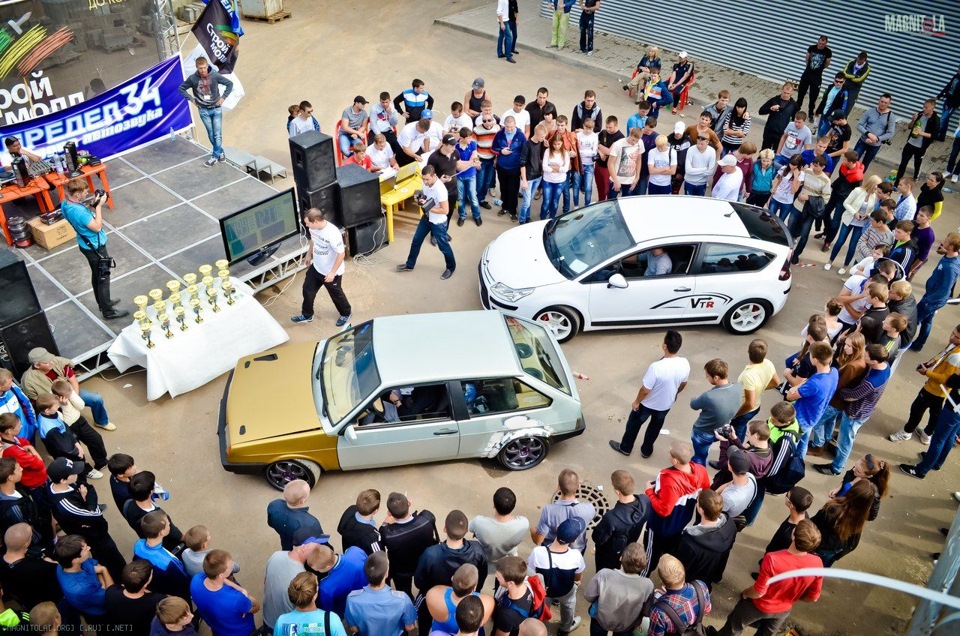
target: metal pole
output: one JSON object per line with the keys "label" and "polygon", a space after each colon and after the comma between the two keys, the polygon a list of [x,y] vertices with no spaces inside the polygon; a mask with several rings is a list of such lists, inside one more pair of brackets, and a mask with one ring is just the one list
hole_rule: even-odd
{"label": "metal pole", "polygon": [[[927,583],[926,588],[940,592],[948,593],[952,596],[960,597],[960,579],[957,575],[960,568],[960,509],[955,516],[939,559]],[[943,630],[936,627],[937,623],[955,612],[937,603],[921,598],[905,632],[905,636],[930,636],[934,634],[940,634],[947,636],[957,625],[944,626]]]}

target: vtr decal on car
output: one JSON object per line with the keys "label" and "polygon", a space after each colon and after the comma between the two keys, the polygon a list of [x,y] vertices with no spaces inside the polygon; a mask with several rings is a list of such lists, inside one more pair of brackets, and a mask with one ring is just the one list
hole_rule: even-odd
{"label": "vtr decal on car", "polygon": [[658,309],[662,308],[675,309],[687,308],[696,309],[711,309],[723,306],[732,302],[732,297],[723,294],[715,293],[708,294],[697,294],[681,296],[664,302],[654,306],[650,309]]}

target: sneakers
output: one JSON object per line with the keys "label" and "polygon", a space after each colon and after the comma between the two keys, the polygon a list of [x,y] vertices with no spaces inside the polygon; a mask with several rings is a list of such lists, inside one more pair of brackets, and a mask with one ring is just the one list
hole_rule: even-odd
{"label": "sneakers", "polygon": [[954,173],[951,178],[951,182],[953,183],[957,183],[959,178],[957,173]]}
{"label": "sneakers", "polygon": [[923,480],[924,476],[918,473],[915,466],[907,464],[902,463],[898,466],[901,472],[908,475]]}
{"label": "sneakers", "polygon": [[832,263],[829,263],[829,262],[825,264],[823,268],[827,271],[830,271],[832,267]]}
{"label": "sneakers", "polygon": [[445,280],[449,279],[453,274],[455,270],[447,269],[442,273],[441,277],[441,280]]}
{"label": "sneakers", "polygon": [[920,441],[924,445],[930,445],[930,436],[926,434],[922,428],[917,431]]}
{"label": "sneakers", "polygon": [[406,265],[406,263],[402,263],[396,266],[396,271],[401,272],[406,272],[413,271],[413,268]]}
{"label": "sneakers", "polygon": [[956,501],[960,502],[960,491],[956,491],[958,492],[954,492],[952,496]]}
{"label": "sneakers", "polygon": [[812,467],[818,472],[825,475],[835,476],[841,474],[838,472],[834,472],[832,464],[817,464]]}
{"label": "sneakers", "polygon": [[888,439],[893,442],[901,442],[906,441],[912,438],[912,433],[909,433],[902,429],[890,435],[889,435]]}
{"label": "sneakers", "polygon": [[102,430],[109,431],[113,431],[117,429],[116,425],[111,422],[108,421],[108,423],[103,425],[97,424],[95,423],[96,426]]}
{"label": "sneakers", "polygon": [[613,440],[609,440],[609,445],[612,449],[621,454],[627,456],[631,454],[622,449],[619,442]]}
{"label": "sneakers", "polygon": [[838,275],[842,276],[846,274],[846,268],[844,267],[842,267],[837,271]]}
{"label": "sneakers", "polygon": [[218,160],[212,157],[205,161],[203,165],[208,168],[213,167],[218,161]]}
{"label": "sneakers", "polygon": [[337,327],[341,327],[345,325],[350,321],[351,315],[343,315],[339,317],[335,324]]}
{"label": "sneakers", "polygon": [[225,154],[223,153],[219,156],[218,161],[218,162],[222,162],[220,163],[226,162],[227,159]]}
{"label": "sneakers", "polygon": [[291,318],[291,321],[296,324],[310,323],[313,319],[313,316],[308,316],[304,314],[299,314]]}
{"label": "sneakers", "polygon": [[94,469],[89,472],[86,476],[91,479],[102,479],[104,475],[103,474],[103,473],[95,469]]}
{"label": "sneakers", "polygon": [[580,625],[582,620],[580,616],[575,616],[569,630],[558,630],[558,636],[565,636],[576,630]]}

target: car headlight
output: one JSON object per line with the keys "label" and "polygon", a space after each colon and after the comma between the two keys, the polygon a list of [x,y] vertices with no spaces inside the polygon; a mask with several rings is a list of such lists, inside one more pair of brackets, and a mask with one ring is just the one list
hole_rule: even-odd
{"label": "car headlight", "polygon": [[502,283],[497,283],[490,288],[492,292],[504,300],[515,302],[530,295],[535,290],[532,288],[514,289]]}

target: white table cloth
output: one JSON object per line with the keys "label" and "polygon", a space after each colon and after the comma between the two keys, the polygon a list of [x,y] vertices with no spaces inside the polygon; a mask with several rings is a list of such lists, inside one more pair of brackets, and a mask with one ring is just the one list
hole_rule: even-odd
{"label": "white table cloth", "polygon": [[219,312],[213,312],[207,298],[204,286],[199,283],[203,322],[198,324],[189,305],[189,296],[182,288],[188,329],[182,332],[169,302],[167,312],[171,318],[171,330],[175,336],[167,339],[156,317],[156,312],[148,306],[147,315],[153,322],[151,339],[155,346],[149,349],[142,337],[138,323],[134,322],[123,330],[108,350],[108,356],[121,373],[134,366],[144,367],[147,372],[147,398],[152,401],[169,392],[172,398],[201,386],[233,368],[241,357],[258,353],[287,341],[290,337],[262,305],[253,297],[251,288],[235,279],[231,279],[236,289],[235,304],[229,306],[222,294],[218,298]]}

